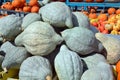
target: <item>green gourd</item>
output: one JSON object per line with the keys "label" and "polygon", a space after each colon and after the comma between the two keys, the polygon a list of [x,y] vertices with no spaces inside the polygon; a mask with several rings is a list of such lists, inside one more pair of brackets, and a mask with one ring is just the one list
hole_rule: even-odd
{"label": "green gourd", "polygon": [[29,52],[33,55],[39,55],[44,56],[42,55],[47,55],[53,51],[56,47],[56,46],[62,42],[63,40],[61,36],[56,33],[51,25],[47,23],[41,21],[37,21],[33,23],[28,26],[21,34],[16,37],[15,42],[16,45],[20,46],[24,45],[28,52]]}
{"label": "green gourd", "polygon": [[34,56],[30,57],[23,61],[23,63],[21,65],[19,75],[19,79],[22,80],[52,80],[52,71],[51,66],[48,60],[47,59],[40,56]]}
{"label": "green gourd", "polygon": [[55,58],[54,64],[55,62],[54,66],[55,64],[55,69],[58,76],[59,80],[80,80],[81,76],[83,72],[83,65],[81,59],[77,54],[77,53],[74,52],[69,50],[65,45],[62,45],[59,52]]}

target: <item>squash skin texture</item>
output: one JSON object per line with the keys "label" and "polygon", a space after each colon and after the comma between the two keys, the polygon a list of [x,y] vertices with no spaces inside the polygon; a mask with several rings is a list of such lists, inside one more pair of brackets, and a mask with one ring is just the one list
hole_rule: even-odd
{"label": "squash skin texture", "polygon": [[35,13],[30,13],[26,15],[23,19],[22,25],[21,25],[23,30],[26,28],[32,23],[36,21],[41,21],[41,16],[39,14]]}
{"label": "squash skin texture", "polygon": [[48,76],[51,76],[52,78],[52,71],[51,66],[48,60],[47,59],[40,56],[34,56],[30,57],[25,60],[24,61],[21,66],[20,68],[19,77],[20,80],[46,80],[47,75]]}
{"label": "squash skin texture", "polygon": [[88,29],[90,29],[90,23],[89,19],[86,15],[81,12],[72,12],[72,18],[74,27],[75,26],[84,27]]}
{"label": "squash skin texture", "polygon": [[67,29],[61,32],[62,36],[66,43],[69,48],[74,51],[82,55],[86,55],[91,53],[94,52],[99,51],[98,48],[98,42],[96,38],[95,37],[94,33],[90,30],[83,27],[75,27],[71,29]]}
{"label": "squash skin texture", "polygon": [[[13,67],[19,68],[21,63],[27,58],[30,56],[27,52],[27,50],[23,47],[17,47],[13,45],[9,42],[8,41],[3,44],[2,45],[0,49],[2,49],[0,50],[6,53],[6,54],[4,59],[2,63],[2,68],[7,68],[8,69],[12,67]],[[17,66],[18,67],[16,67],[16,66]]]}
{"label": "squash skin texture", "polygon": [[73,27],[72,18],[72,13],[69,7],[63,2],[52,2],[48,4],[47,4],[44,6],[40,8],[39,13],[42,17],[42,20],[54,26],[55,27],[63,27],[68,26],[66,27],[72,28]]}
{"label": "squash skin texture", "polygon": [[101,62],[107,62],[104,56],[98,53],[95,53],[95,54],[87,56],[88,57],[84,57],[82,58],[85,63],[87,66],[84,67],[87,67],[89,69],[93,68],[94,67]]}
{"label": "squash skin texture", "polygon": [[58,76],[59,80],[80,80],[81,76],[83,72],[83,65],[81,59],[75,52],[68,50],[68,48],[64,45],[62,45],[60,49],[60,51],[55,58],[55,62],[54,60],[55,65],[55,69]]}
{"label": "squash skin texture", "polygon": [[56,46],[62,42],[63,41],[62,37],[57,34],[54,30],[50,24],[40,21],[37,21],[33,23],[28,26],[21,34],[17,36],[15,40],[15,44],[20,46],[23,45],[24,45],[28,52],[29,52],[33,55],[39,55],[44,56],[42,55],[47,55],[53,51],[56,47]]}
{"label": "squash skin texture", "polygon": [[[2,35],[2,38],[10,41],[13,40],[14,40],[15,37],[21,32],[20,27],[21,29],[22,18],[15,15],[9,15],[0,19],[0,35]],[[0,40],[2,40],[1,38]]]}
{"label": "squash skin texture", "polygon": [[101,62],[99,63],[94,67],[85,71],[82,76],[81,79],[82,80],[115,80],[113,76],[112,69],[110,65],[104,62]]}
{"label": "squash skin texture", "polygon": [[107,54],[107,59],[108,63],[113,64],[115,64],[120,58],[120,47],[119,43],[120,45],[120,40],[118,39],[113,37],[107,36],[104,34],[100,33],[96,33],[95,35],[96,37],[102,44],[106,50]]}

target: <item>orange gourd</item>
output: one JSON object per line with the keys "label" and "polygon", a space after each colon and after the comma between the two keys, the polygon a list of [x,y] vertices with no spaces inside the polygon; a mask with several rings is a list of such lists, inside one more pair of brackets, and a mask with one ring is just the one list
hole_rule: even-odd
{"label": "orange gourd", "polygon": [[26,3],[26,0],[21,0],[21,1],[23,4]]}
{"label": "orange gourd", "polygon": [[109,8],[107,12],[108,12],[109,15],[113,14],[117,11],[116,10],[115,8]]}
{"label": "orange gourd", "polygon": [[38,0],[30,0],[29,5],[32,6],[38,5]]}
{"label": "orange gourd", "polygon": [[93,2],[95,0],[86,0],[86,2]]}
{"label": "orange gourd", "polygon": [[89,16],[89,18],[94,19],[98,18],[97,17],[97,14],[95,13],[90,13]]}
{"label": "orange gourd", "polygon": [[13,6],[18,8],[21,7],[22,3],[22,1],[20,0],[13,0],[12,4]]}
{"label": "orange gourd", "polygon": [[117,78],[117,80],[120,80],[120,73],[118,73]]}
{"label": "orange gourd", "polygon": [[31,12],[34,13],[38,13],[39,9],[39,7],[38,6],[34,6],[31,8]]}
{"label": "orange gourd", "polygon": [[120,62],[119,60],[116,64],[116,72],[120,72]]}
{"label": "orange gourd", "polygon": [[116,14],[120,14],[120,9],[117,9],[116,12]]}
{"label": "orange gourd", "polygon": [[23,7],[23,12],[31,12],[31,7],[28,5],[27,5]]}
{"label": "orange gourd", "polygon": [[109,18],[108,17],[107,14],[103,13],[105,11],[101,11],[101,12],[98,16],[98,20],[105,21]]}

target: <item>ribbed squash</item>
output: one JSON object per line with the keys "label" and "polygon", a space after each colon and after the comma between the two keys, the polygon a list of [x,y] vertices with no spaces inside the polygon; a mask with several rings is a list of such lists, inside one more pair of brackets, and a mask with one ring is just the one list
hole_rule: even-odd
{"label": "ribbed squash", "polygon": [[56,27],[63,27],[68,26],[66,27],[72,28],[73,27],[72,18],[72,13],[69,7],[63,2],[52,2],[48,4],[47,4],[44,6],[40,8],[39,13],[42,17],[42,20]]}
{"label": "ribbed squash", "polygon": [[40,21],[41,20],[41,16],[39,14],[35,13],[30,13],[26,15],[23,19],[22,25],[22,29],[24,29],[28,27],[28,25],[29,25],[34,22],[36,21]]}
{"label": "ribbed squash", "polygon": [[93,68],[89,69],[83,73],[82,78],[81,76],[81,80],[114,80],[114,79],[111,67],[110,65],[104,62],[99,62],[101,63],[97,63],[99,64],[97,65]]}
{"label": "ribbed squash", "polygon": [[6,73],[8,69],[12,67],[13,69],[13,67],[18,68],[19,68],[21,63],[28,57],[30,56],[27,52],[27,50],[23,47],[16,47],[9,42],[8,41],[3,44],[2,45],[0,49],[1,49],[1,52],[2,50],[5,54],[5,57],[2,63],[2,68],[3,68]]}
{"label": "ribbed squash", "polygon": [[9,15],[0,19],[0,35],[1,37],[0,38],[3,38],[1,39],[0,40],[3,41],[5,39],[11,41],[12,40],[13,41],[16,36],[21,32],[20,27],[21,29],[22,18],[15,15]]}
{"label": "ribbed squash", "polygon": [[89,19],[86,15],[81,12],[73,12],[72,14],[73,26],[75,26],[84,27],[89,29],[90,27],[90,23]]}
{"label": "ribbed squash", "polygon": [[40,55],[44,56],[42,55],[47,55],[55,49],[57,45],[61,43],[63,39],[56,33],[50,24],[40,21],[37,21],[33,23],[28,26],[21,34],[17,36],[15,40],[15,44],[20,46],[23,45],[26,47],[27,51],[34,55]]}
{"label": "ribbed squash", "polygon": [[54,60],[55,65],[55,69],[58,76],[59,80],[80,80],[81,76],[83,72],[83,65],[81,59],[75,52],[71,51],[64,45],[62,45],[60,49],[60,51],[56,57],[55,58],[55,62]]}
{"label": "ribbed squash", "polygon": [[67,29],[62,32],[61,31],[62,36],[64,39],[68,47],[72,50],[76,52],[77,52],[82,55],[86,55],[96,51],[98,51],[98,42],[96,38],[95,37],[94,33],[90,30],[83,27],[75,27],[71,29]]}
{"label": "ribbed squash", "polygon": [[34,57],[30,57],[25,60],[24,61],[21,66],[20,68],[19,77],[20,80],[52,80],[52,71],[51,66],[48,60],[47,59],[40,56],[32,56]]}
{"label": "ribbed squash", "polygon": [[98,63],[103,62],[107,62],[104,56],[100,54],[96,53],[95,54],[87,56],[83,58],[82,58],[86,65],[87,66],[83,66],[87,69],[87,68],[90,69],[96,66]]}

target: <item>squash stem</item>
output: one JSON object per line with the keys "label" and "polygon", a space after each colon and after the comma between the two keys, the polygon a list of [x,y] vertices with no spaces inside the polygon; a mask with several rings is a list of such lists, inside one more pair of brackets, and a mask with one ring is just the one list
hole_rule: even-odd
{"label": "squash stem", "polygon": [[7,73],[7,71],[8,73],[7,68],[3,68],[4,72]]}
{"label": "squash stem", "polygon": [[46,78],[46,80],[52,80],[52,78],[49,74]]}

